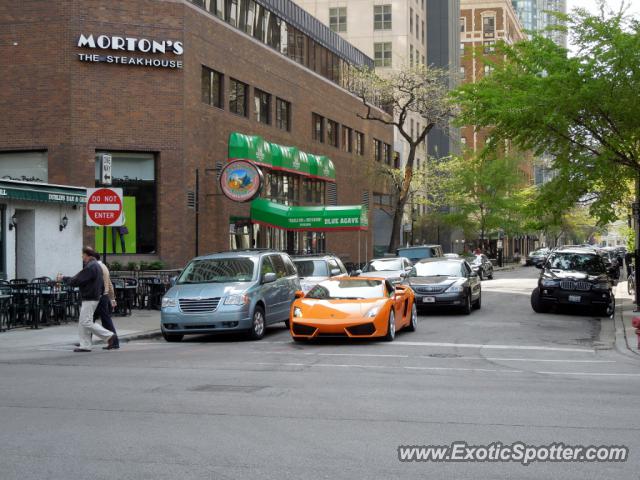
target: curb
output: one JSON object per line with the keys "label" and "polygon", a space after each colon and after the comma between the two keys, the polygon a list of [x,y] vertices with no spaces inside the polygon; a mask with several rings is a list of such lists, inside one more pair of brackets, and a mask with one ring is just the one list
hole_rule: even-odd
{"label": "curb", "polygon": [[629,345],[629,340],[626,333],[626,329],[623,316],[624,309],[623,306],[628,302],[628,298],[621,298],[621,308],[617,308],[614,316],[615,330],[615,349],[620,353],[630,358],[633,358],[637,360],[640,354],[632,349]]}
{"label": "curb", "polygon": [[[125,342],[125,343],[137,340],[148,339],[156,338],[162,335],[160,328],[156,330],[152,330],[134,333],[119,337],[117,338],[121,342]],[[93,344],[106,344],[106,342],[102,340],[97,341]]]}

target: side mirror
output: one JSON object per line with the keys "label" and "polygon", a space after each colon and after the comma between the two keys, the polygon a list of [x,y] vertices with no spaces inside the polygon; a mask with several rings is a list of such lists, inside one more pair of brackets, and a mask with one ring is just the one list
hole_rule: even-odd
{"label": "side mirror", "polygon": [[358,276],[362,274],[362,270],[358,269],[358,270],[351,271],[349,275],[353,277]]}
{"label": "side mirror", "polygon": [[277,277],[275,273],[271,272],[267,273],[265,273],[262,278],[262,283],[266,284],[275,282],[277,279]]}
{"label": "side mirror", "polygon": [[331,276],[335,276],[340,275],[341,272],[339,268],[334,268],[330,270]]}
{"label": "side mirror", "polygon": [[175,276],[170,278],[170,284],[171,286],[175,286],[177,281],[177,277]]}
{"label": "side mirror", "polygon": [[409,274],[409,272],[407,271],[400,273],[400,278],[406,278]]}
{"label": "side mirror", "polygon": [[298,290],[296,291],[295,292],[295,297],[296,299],[301,298],[303,298],[305,295],[303,291],[299,290]]}

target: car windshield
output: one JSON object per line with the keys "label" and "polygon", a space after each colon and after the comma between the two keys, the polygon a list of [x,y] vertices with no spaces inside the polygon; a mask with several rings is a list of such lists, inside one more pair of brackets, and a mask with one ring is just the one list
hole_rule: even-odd
{"label": "car windshield", "polygon": [[403,249],[401,248],[397,250],[397,255],[400,256],[409,258],[413,262],[426,258],[431,258],[435,256],[432,248],[428,247],[421,248],[411,248]]}
{"label": "car windshield", "polygon": [[483,261],[482,260],[481,256],[472,256],[466,258],[467,262],[471,264],[479,264]]}
{"label": "car windshield", "polygon": [[543,256],[547,254],[548,252],[548,250],[542,249],[538,250],[537,250],[531,253],[532,256]]}
{"label": "car windshield", "polygon": [[605,273],[605,267],[600,257],[595,254],[571,253],[554,253],[549,259],[546,267],[552,270],[575,271],[584,272],[592,275]]}
{"label": "car windshield", "polygon": [[411,271],[410,276],[414,277],[431,276],[462,276],[461,268],[460,262],[448,261],[439,262],[433,262],[417,263]]}
{"label": "car windshield", "polygon": [[402,270],[402,260],[398,259],[392,260],[374,260],[367,264],[363,270],[363,272],[395,271]]}
{"label": "car windshield", "polygon": [[202,259],[194,260],[188,264],[177,280],[176,284],[216,283],[239,282],[248,282],[252,280],[254,276],[255,261],[250,258],[217,258],[215,259]]}
{"label": "car windshield", "polygon": [[329,275],[328,271],[327,264],[324,260],[294,260],[298,273],[300,277],[328,277]]}
{"label": "car windshield", "polygon": [[322,282],[315,286],[307,293],[306,298],[317,299],[364,299],[381,298],[385,297],[385,290],[384,283],[379,280],[359,280],[352,279],[348,280],[329,280]]}

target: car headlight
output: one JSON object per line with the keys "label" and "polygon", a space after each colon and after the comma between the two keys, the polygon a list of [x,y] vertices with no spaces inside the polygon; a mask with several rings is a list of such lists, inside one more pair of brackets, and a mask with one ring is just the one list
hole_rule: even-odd
{"label": "car headlight", "polygon": [[373,318],[377,316],[380,310],[380,306],[376,306],[372,308],[366,313],[365,317],[369,318]]}
{"label": "car headlight", "polygon": [[542,279],[541,281],[541,285],[544,287],[553,287],[558,286],[558,281],[553,279]]}
{"label": "car headlight", "polygon": [[226,305],[245,305],[249,303],[249,297],[243,294],[239,295],[231,295],[226,297],[224,303]]}
{"label": "car headlight", "polygon": [[595,290],[608,291],[609,289],[609,283],[607,282],[600,282],[596,284],[594,284],[592,288]]}
{"label": "car headlight", "polygon": [[302,314],[302,310],[298,307],[294,307],[293,312],[293,316],[297,318],[301,318],[303,316]]}
{"label": "car headlight", "polygon": [[464,287],[461,285],[451,285],[447,290],[446,288],[445,293],[460,293],[464,291]]}
{"label": "car headlight", "polygon": [[176,307],[178,302],[176,298],[167,297],[163,297],[162,300],[161,304],[161,308],[163,308]]}

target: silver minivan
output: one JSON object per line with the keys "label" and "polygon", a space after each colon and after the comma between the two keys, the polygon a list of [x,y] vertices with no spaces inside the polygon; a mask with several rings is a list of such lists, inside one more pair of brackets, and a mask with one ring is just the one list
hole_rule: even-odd
{"label": "silver minivan", "polygon": [[245,250],[219,253],[193,258],[178,277],[175,284],[162,298],[161,319],[162,336],[169,342],[180,342],[185,334],[206,334],[236,331],[246,331],[251,339],[263,338],[267,325],[279,322],[288,322],[290,306],[300,285],[295,266],[287,254],[271,250]]}

